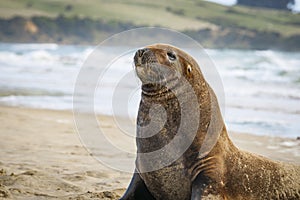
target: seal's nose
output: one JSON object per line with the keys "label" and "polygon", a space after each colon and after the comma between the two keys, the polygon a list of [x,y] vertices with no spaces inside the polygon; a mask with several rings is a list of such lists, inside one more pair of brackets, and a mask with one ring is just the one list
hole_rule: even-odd
{"label": "seal's nose", "polygon": [[142,48],[144,49],[139,49],[136,53],[138,57],[142,57],[145,52],[149,51],[149,49],[147,48]]}
{"label": "seal's nose", "polygon": [[142,61],[142,58],[145,53],[149,51],[149,50],[148,48],[145,48],[141,49],[137,50],[137,51],[134,57],[134,61],[136,65],[141,65]]}

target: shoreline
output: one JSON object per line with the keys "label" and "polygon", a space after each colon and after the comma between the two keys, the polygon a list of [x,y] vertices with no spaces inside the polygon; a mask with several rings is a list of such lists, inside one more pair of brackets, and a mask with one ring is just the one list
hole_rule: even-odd
{"label": "shoreline", "polygon": [[[28,17],[16,15],[10,18],[0,18],[0,26],[4,31],[0,31],[0,37],[3,42],[18,42],[22,43],[27,42],[41,43],[46,42],[64,44],[93,45],[98,44],[109,37],[115,34],[132,29],[141,28],[151,26],[173,28],[157,24],[137,24],[132,21],[124,21],[122,20],[117,23],[113,20],[94,19],[87,16],[83,18],[76,16],[69,16],[59,15],[55,17],[37,16],[32,16]],[[287,26],[292,30],[290,34],[286,34],[280,30],[262,30],[258,27],[250,27],[238,26],[228,27],[228,24],[217,23],[209,18],[203,18],[199,16],[195,19],[189,19],[198,24],[198,27],[187,27],[179,29],[174,29],[187,35],[202,44],[206,48],[216,48],[221,49],[225,48],[234,49],[265,50],[270,49],[291,52],[298,52],[300,48],[298,44],[300,33],[296,31],[294,26]],[[150,32],[142,38],[137,35],[129,43],[134,44],[147,40],[152,41],[153,37],[160,39],[165,37],[159,34],[153,36]],[[77,29],[80,25],[81,29]]]}
{"label": "shoreline", "polygon": [[[217,49],[221,50],[225,50],[252,51],[266,51],[270,50],[272,51],[279,52],[296,53],[300,52],[300,47],[296,46],[291,48],[286,47],[282,45],[280,46],[272,46],[270,45],[265,47],[255,46],[239,46],[238,44],[234,43],[232,45],[228,44],[212,45],[210,44],[208,45],[202,41],[205,39],[193,37],[189,35],[189,37],[193,38],[194,39],[202,45],[204,49],[211,49],[213,50]],[[118,33],[111,33],[107,35],[105,36],[107,37],[100,38],[93,42],[77,42],[78,40],[82,40],[81,38],[77,38],[72,40],[73,41],[62,41],[50,39],[44,40],[26,40],[22,41],[14,38],[10,40],[6,39],[0,42],[3,44],[18,44],[22,45],[29,44],[41,44],[39,45],[48,44],[54,44],[64,46],[69,46],[90,47],[96,47],[108,38]],[[189,32],[193,32],[189,34],[194,34],[197,36],[194,30]],[[186,30],[183,34],[187,34]],[[150,38],[148,42],[151,42]],[[122,32],[126,31],[125,29],[124,31],[120,31]],[[297,37],[300,37],[300,36],[297,35]]]}
{"label": "shoreline", "polygon": [[[0,117],[1,121],[0,130],[0,145],[2,150],[0,153],[0,198],[17,199],[37,198],[42,199],[117,199],[123,193],[131,178],[131,174],[114,170],[105,166],[91,156],[81,143],[76,131],[72,111],[63,111],[4,106],[0,106]],[[230,136],[235,145],[244,150],[259,154],[274,160],[289,162],[300,164],[300,140],[287,138],[260,136],[243,133],[235,133],[229,132]],[[110,135],[115,135],[118,139],[118,132],[117,127],[113,125],[114,122],[112,117],[99,115],[99,118],[104,124],[105,131]],[[118,158],[111,157],[118,162]]]}

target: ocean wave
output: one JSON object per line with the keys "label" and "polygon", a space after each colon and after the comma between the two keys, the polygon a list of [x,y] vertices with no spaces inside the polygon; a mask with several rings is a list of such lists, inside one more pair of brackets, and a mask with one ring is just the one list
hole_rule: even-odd
{"label": "ocean wave", "polygon": [[6,50],[7,49],[10,51],[16,52],[23,51],[40,50],[57,50],[59,46],[58,44],[52,43],[38,43],[40,44],[34,43],[29,43],[23,44],[15,43],[17,44],[11,43],[0,43],[0,51],[4,49]]}
{"label": "ocean wave", "polygon": [[0,104],[4,105],[15,106],[22,106],[34,108],[52,109],[57,110],[71,110],[73,107],[72,96],[44,96],[46,95],[40,96],[16,96],[12,95],[10,96],[0,97]]}
{"label": "ocean wave", "polygon": [[[134,50],[123,53],[124,47],[104,47],[98,50],[93,46],[80,46],[49,44],[6,44],[0,43],[0,104],[53,109],[72,109],[72,96],[78,73],[83,66],[92,74],[98,73],[100,69],[106,69],[99,79],[95,93],[95,106],[96,112],[112,115],[112,102],[113,94],[117,86],[119,90],[130,91],[137,88],[138,81],[136,77],[127,82],[122,79],[133,70],[132,62]],[[226,120],[230,130],[253,132],[271,133],[288,132],[292,135],[297,135],[300,130],[299,118],[300,108],[300,67],[300,53],[287,53],[278,51],[226,50],[210,49],[206,51],[213,61],[223,82],[226,104]],[[136,116],[139,94],[134,94],[128,103],[128,111],[130,116]],[[112,62],[107,66],[100,65],[106,58],[112,58]],[[84,90],[81,104],[86,104]],[[206,65],[201,65],[202,71],[207,72]],[[85,87],[95,86],[87,81]],[[196,55],[202,53],[190,49]],[[214,83],[214,75],[208,80]],[[122,85],[116,85],[122,80]]]}
{"label": "ocean wave", "polygon": [[294,83],[298,81],[300,76],[299,61],[300,53],[289,53],[273,51],[269,50],[265,51],[240,51],[234,50],[222,51],[223,54],[220,57],[220,52],[217,50],[213,51],[209,51],[210,56],[212,57],[217,66],[218,70],[226,77],[260,83],[266,82],[281,83]]}
{"label": "ocean wave", "polygon": [[16,47],[3,49],[0,48],[0,66],[4,67],[7,66],[12,67],[31,68],[36,67],[34,68],[39,68],[47,66],[62,66],[69,67],[71,66],[76,67],[80,67],[91,52],[92,52],[93,48],[89,47],[83,47],[79,48],[73,47],[62,47],[57,45],[50,48],[53,45],[29,45],[29,49],[26,50],[26,45],[24,44],[19,48],[17,44]]}

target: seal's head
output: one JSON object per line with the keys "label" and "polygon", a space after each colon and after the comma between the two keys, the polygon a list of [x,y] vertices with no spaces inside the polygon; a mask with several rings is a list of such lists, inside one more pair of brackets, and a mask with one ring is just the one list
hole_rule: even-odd
{"label": "seal's head", "polygon": [[134,61],[136,72],[138,76],[142,82],[142,87],[143,91],[149,91],[160,90],[166,86],[166,84],[170,84],[166,87],[171,87],[178,82],[179,79],[184,78],[192,84],[196,78],[199,82],[199,78],[203,78],[198,65],[196,61],[189,55],[183,51],[173,46],[164,44],[155,44],[146,47],[137,51],[134,57]]}

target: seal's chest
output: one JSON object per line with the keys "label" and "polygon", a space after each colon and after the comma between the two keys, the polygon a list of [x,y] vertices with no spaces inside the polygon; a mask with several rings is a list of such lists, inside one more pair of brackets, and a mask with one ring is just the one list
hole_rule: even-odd
{"label": "seal's chest", "polygon": [[166,200],[170,200],[179,199],[181,200],[190,199],[191,187],[191,183],[186,174],[182,166],[178,165],[174,165],[176,166],[171,166],[155,171],[141,174],[142,178],[144,181],[146,185],[149,190],[157,200],[163,199]]}

